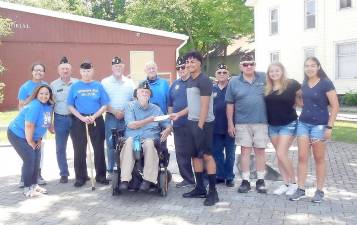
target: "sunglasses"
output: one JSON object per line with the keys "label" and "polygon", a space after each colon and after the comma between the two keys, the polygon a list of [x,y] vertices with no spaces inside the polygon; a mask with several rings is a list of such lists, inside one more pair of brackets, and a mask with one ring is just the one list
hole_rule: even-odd
{"label": "sunglasses", "polygon": [[242,66],[245,67],[251,66],[251,67],[255,66],[255,62],[250,62],[252,63],[243,63]]}
{"label": "sunglasses", "polygon": [[177,72],[178,71],[181,70],[185,70],[185,66],[178,66],[180,67],[176,67]]}
{"label": "sunglasses", "polygon": [[229,73],[226,71],[218,71],[217,74],[221,74],[225,75]]}

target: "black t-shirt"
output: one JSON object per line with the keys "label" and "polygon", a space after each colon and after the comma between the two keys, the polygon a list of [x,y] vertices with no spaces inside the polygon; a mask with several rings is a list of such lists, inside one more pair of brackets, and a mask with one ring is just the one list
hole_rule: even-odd
{"label": "black t-shirt", "polygon": [[278,91],[274,91],[265,97],[266,106],[267,110],[268,122],[269,125],[278,126],[286,125],[297,119],[296,111],[294,107],[295,103],[296,93],[302,86],[295,80],[291,79],[286,90],[280,94],[278,94]]}

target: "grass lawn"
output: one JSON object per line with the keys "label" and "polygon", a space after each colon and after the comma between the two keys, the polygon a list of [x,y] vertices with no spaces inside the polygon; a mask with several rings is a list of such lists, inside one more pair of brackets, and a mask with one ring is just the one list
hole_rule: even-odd
{"label": "grass lawn", "polygon": [[335,141],[344,142],[348,143],[357,144],[357,122],[341,122],[337,121],[334,126],[333,133],[333,138],[331,138]]}
{"label": "grass lawn", "polygon": [[[357,122],[338,122],[340,121],[336,122],[333,131],[333,138],[331,138],[335,141],[357,144]],[[12,119],[16,117],[18,111],[10,111],[8,112],[0,112],[0,126],[7,126]],[[0,130],[0,142],[6,142],[7,140],[6,130]],[[53,139],[55,135],[53,135],[48,132],[47,137],[49,139]]]}

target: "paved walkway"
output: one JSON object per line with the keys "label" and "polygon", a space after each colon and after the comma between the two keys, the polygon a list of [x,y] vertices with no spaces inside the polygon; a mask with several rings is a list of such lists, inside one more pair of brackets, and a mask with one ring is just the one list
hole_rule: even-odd
{"label": "paved walkway", "polygon": [[[235,188],[228,188],[223,185],[218,185],[220,203],[213,207],[204,207],[202,199],[184,199],[180,196],[188,189],[178,189],[173,185],[181,179],[177,174],[177,167],[173,156],[169,169],[174,173],[168,196],[164,198],[157,194],[129,193],[113,197],[109,186],[98,185],[96,191],[91,191],[89,181],[84,188],[73,188],[73,179],[67,184],[58,184],[58,171],[55,156],[55,149],[52,141],[46,143],[44,166],[44,176],[49,182],[47,187],[49,194],[37,198],[27,199],[22,195],[22,190],[17,187],[21,162],[14,150],[10,147],[0,147],[0,224],[43,225],[66,224],[109,224],[124,224],[167,225],[175,224],[179,225],[202,224],[275,224],[348,224],[353,225],[357,224],[357,145],[329,142],[328,147],[328,175],[325,202],[318,204],[311,203],[309,198],[296,202],[289,201],[286,196],[275,196],[271,194],[272,190],[281,184],[281,182],[268,182],[269,194],[258,194],[254,191],[247,194],[237,194],[237,187],[241,178],[237,179]],[[311,168],[307,189],[307,196],[313,196],[313,183],[315,179],[313,168]],[[273,151],[267,150],[269,164],[276,166],[276,158]],[[73,176],[73,154],[70,148],[68,158],[71,168],[71,173]],[[290,152],[296,163],[297,148],[293,146]]]}

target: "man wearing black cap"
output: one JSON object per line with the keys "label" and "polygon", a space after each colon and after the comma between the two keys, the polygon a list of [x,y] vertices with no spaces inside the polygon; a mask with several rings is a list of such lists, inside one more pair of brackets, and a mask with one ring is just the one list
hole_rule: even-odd
{"label": "man wearing black cap", "polygon": [[[216,166],[215,161],[212,155],[212,139],[214,123],[213,102],[212,83],[208,77],[208,76],[201,72],[201,67],[203,59],[201,53],[194,51],[186,54],[184,58],[185,60],[185,65],[190,73],[191,77],[188,81],[187,90],[188,107],[180,112],[171,114],[171,119],[176,120],[188,113],[188,129],[189,141],[188,145],[192,153],[196,182],[196,187],[191,191],[183,195],[184,198],[206,198],[203,205],[208,206],[215,205],[219,200],[216,188]],[[209,189],[208,194],[203,180],[204,176],[203,172],[206,167],[209,181]]]}
{"label": "man wearing black cap", "polygon": [[126,105],[125,110],[125,120],[126,126],[125,133],[126,141],[123,147],[120,155],[121,175],[121,182],[118,189],[123,190],[128,189],[128,185],[132,178],[132,172],[135,164],[134,149],[134,139],[139,141],[138,144],[142,146],[144,158],[143,179],[139,189],[145,191],[149,190],[151,184],[157,182],[159,163],[159,159],[157,151],[154,145],[154,140],[159,138],[162,143],[166,140],[172,129],[171,122],[167,119],[159,121],[155,121],[155,117],[164,115],[163,114],[160,107],[149,102],[150,97],[153,95],[148,83],[144,81],[137,88],[134,93],[135,100]]}
{"label": "man wearing black cap", "polygon": [[74,184],[75,187],[80,187],[84,185],[88,179],[86,159],[86,148],[88,140],[86,134],[86,126],[88,126],[88,130],[94,153],[94,164],[96,172],[96,182],[103,184],[109,184],[109,182],[106,178],[106,172],[104,148],[105,133],[104,122],[102,115],[106,110],[109,101],[109,97],[100,82],[93,80],[94,70],[92,63],[88,62],[84,62],[80,66],[81,79],[72,85],[69,92],[67,100],[68,107],[72,114],[72,127],[71,132],[74,154],[74,165],[76,180]]}
{"label": "man wearing black cap", "polygon": [[110,137],[111,137],[111,129],[115,128],[119,130],[125,130],[124,113],[124,108],[127,103],[133,99],[134,84],[131,79],[124,76],[124,70],[125,66],[121,58],[116,56],[112,60],[112,65],[111,67],[112,71],[111,75],[103,79],[101,83],[109,96],[110,100],[108,105],[106,114],[105,119],[105,132],[107,151],[107,163],[108,179],[110,180],[112,175],[113,169],[115,163],[114,154]]}
{"label": "man wearing black cap", "polygon": [[68,57],[62,57],[57,67],[59,78],[55,80],[51,83],[51,86],[55,103],[54,110],[54,126],[56,146],[56,151],[57,161],[60,172],[60,183],[67,183],[69,174],[66,153],[67,141],[69,136],[72,123],[71,114],[68,108],[67,102],[66,102],[69,90],[73,83],[77,81],[77,79],[71,77],[72,73],[72,67],[67,58]]}
{"label": "man wearing black cap", "polygon": [[214,98],[213,105],[215,120],[213,136],[213,155],[215,159],[217,167],[217,176],[216,183],[223,183],[225,182],[228,187],[234,187],[234,178],[235,176],[233,170],[235,158],[235,147],[234,138],[230,137],[228,133],[228,125],[226,113],[226,107],[225,96],[227,88],[228,83],[228,79],[230,74],[226,65],[221,63],[222,64],[218,64],[215,76],[218,83],[213,85],[213,94]]}
{"label": "man wearing black cap", "polygon": [[[180,174],[183,179],[181,182],[176,184],[176,188],[193,186],[195,183],[194,175],[192,169],[191,157],[191,153],[186,151],[190,148],[186,146],[188,142],[187,121],[187,117],[186,115],[173,122],[174,138],[176,158]],[[168,108],[169,113],[176,113],[186,108],[187,106],[187,96],[186,92],[187,82],[190,76],[189,72],[185,69],[185,62],[183,58],[179,57],[176,62],[176,68],[179,78],[180,79],[175,80],[171,86],[169,91]]]}

